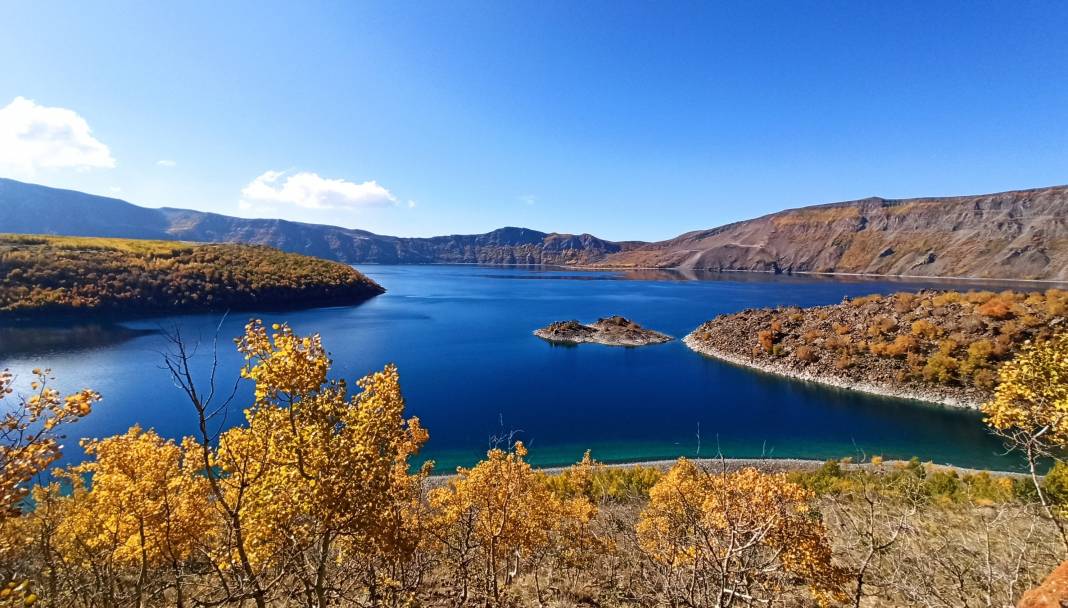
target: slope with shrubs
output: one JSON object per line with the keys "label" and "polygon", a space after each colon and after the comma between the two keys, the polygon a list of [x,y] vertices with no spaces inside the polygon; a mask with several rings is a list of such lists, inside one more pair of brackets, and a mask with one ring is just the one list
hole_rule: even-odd
{"label": "slope with shrubs", "polygon": [[1027,341],[1048,337],[1064,325],[1068,309],[1068,291],[1050,289],[1044,292],[930,291],[848,299],[837,305],[803,308],[751,309],[718,317],[698,327],[683,341],[697,352],[771,372],[869,392],[915,398],[938,403],[976,407],[991,396],[999,366],[1014,356]]}
{"label": "slope with shrubs", "polygon": [[352,303],[384,292],[380,286],[350,266],[264,247],[232,244],[215,245],[123,239],[14,235],[0,235],[0,316],[84,313],[134,313],[286,307]]}
{"label": "slope with shrubs", "polygon": [[[531,468],[521,442],[489,450],[485,460],[433,488],[428,482],[432,463],[415,470],[410,463],[430,436],[417,418],[407,418],[396,367],[388,365],[351,385],[329,377],[331,362],[318,335],[300,336],[287,326],[252,322],[236,343],[245,360],[241,376],[255,385],[242,422],[219,432],[214,391],[198,391],[181,339],[164,359],[176,385],[185,391],[199,432],[178,442],[135,426],[122,435],[84,442],[89,461],[57,472],[58,481],[30,487],[59,455],[59,441],[69,426],[90,413],[101,396],[87,390],[64,397],[51,387],[48,370],[35,370],[34,394],[20,400],[11,392],[12,375],[0,372],[0,402],[7,414],[0,444],[0,606],[232,607],[571,606],[936,606],[1009,606],[1068,554],[1057,530],[1068,501],[1068,468],[1058,464],[1043,480],[982,473],[963,474],[917,462],[887,463],[876,457],[859,464],[832,461],[810,470],[790,472],[681,459],[666,472],[651,467],[608,468],[587,456],[555,477]],[[1027,426],[1018,416],[1005,429]],[[1057,409],[1043,400],[1036,409]],[[1034,368],[1035,356],[1019,363]],[[32,490],[32,505],[21,501]]]}

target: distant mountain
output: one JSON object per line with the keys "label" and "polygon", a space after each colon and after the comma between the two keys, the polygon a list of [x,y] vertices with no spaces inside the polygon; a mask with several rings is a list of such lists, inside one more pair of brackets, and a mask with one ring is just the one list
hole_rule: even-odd
{"label": "distant mountain", "polygon": [[985,195],[895,200],[876,198],[793,209],[712,229],[687,233],[670,240],[647,245],[607,256],[601,263],[607,266],[786,272],[811,272],[1023,279],[1068,280],[1068,185]]}
{"label": "distant mountain", "polygon": [[576,235],[540,232],[523,228],[503,228],[486,234],[412,238],[379,235],[362,230],[269,219],[246,219],[182,209],[147,209],[116,199],[0,179],[0,232],[15,232],[264,244],[290,251],[352,263],[463,263],[598,266],[620,268],[672,268],[784,272],[862,273],[867,274],[1068,280],[1068,185],[974,196],[893,200],[876,198],[793,209],[708,230],[690,232],[670,240],[654,243],[606,241],[588,234]]}
{"label": "distant mountain", "polygon": [[175,208],[148,209],[117,199],[58,189],[0,178],[0,232],[183,240],[205,242],[235,242],[268,245],[287,251],[342,261],[348,263],[456,263],[574,265],[591,264],[610,254],[624,251],[642,243],[618,243],[603,240],[588,234],[576,235],[541,232],[523,228],[503,228],[485,234],[444,236],[429,238],[407,238],[379,235],[362,230],[273,219],[248,219]]}

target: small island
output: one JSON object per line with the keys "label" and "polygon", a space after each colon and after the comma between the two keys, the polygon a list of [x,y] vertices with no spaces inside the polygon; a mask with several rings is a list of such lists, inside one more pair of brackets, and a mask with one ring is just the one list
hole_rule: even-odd
{"label": "small island", "polygon": [[604,345],[633,347],[664,343],[673,340],[671,336],[645,328],[626,318],[618,315],[599,319],[594,323],[586,325],[576,320],[556,322],[534,331],[534,335],[551,342],[568,344],[595,343]]}

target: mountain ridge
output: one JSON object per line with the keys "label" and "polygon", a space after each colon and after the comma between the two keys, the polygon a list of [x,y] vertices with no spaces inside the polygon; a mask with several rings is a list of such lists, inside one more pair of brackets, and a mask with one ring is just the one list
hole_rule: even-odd
{"label": "mountain ridge", "polygon": [[171,207],[150,210],[122,200],[0,178],[0,225],[7,232],[253,243],[349,263],[473,263],[615,268],[670,268],[724,271],[799,272],[1010,279],[1068,280],[1068,186],[1054,186],[976,195],[898,199],[874,197],[793,208],[708,229],[694,230],[661,242],[611,241],[588,234],[547,233],[526,228],[506,227],[482,234],[450,235],[422,238],[381,235],[365,230],[276,219],[249,219]]}

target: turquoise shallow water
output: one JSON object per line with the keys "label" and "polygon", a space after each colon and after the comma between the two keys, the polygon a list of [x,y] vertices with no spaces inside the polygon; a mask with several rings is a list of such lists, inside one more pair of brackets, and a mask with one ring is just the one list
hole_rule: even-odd
{"label": "turquoise shallow water", "polygon": [[[636,461],[703,455],[827,458],[863,453],[898,458],[914,457],[969,467],[1013,469],[1017,462],[1001,455],[1001,444],[986,433],[977,414],[787,380],[707,359],[678,342],[633,349],[588,344],[572,347],[553,346],[531,335],[531,331],[552,321],[574,318],[586,321],[617,313],[679,338],[712,316],[756,306],[830,304],[849,296],[947,286],[951,283],[747,274],[615,273],[467,266],[369,266],[362,269],[390,291],[359,306],[280,313],[274,312],[233,314],[220,323],[220,315],[196,315],[35,329],[23,327],[0,328],[0,368],[9,367],[26,383],[33,367],[51,367],[63,389],[91,386],[106,397],[95,413],[79,423],[68,443],[68,460],[80,458],[74,438],[108,436],[137,423],[173,437],[193,431],[193,412],[159,365],[166,343],[159,329],[180,326],[185,336],[204,341],[196,365],[206,374],[210,339],[220,326],[222,377],[232,381],[241,362],[228,339],[239,334],[250,316],[289,322],[300,332],[320,332],[335,361],[334,374],[355,378],[392,361],[399,365],[409,412],[420,417],[432,436],[422,456],[436,460],[441,473],[477,461],[495,438],[510,433],[528,443],[531,461],[543,466],[574,463],[588,447],[602,461]],[[242,386],[229,422],[238,420],[251,391]]]}

